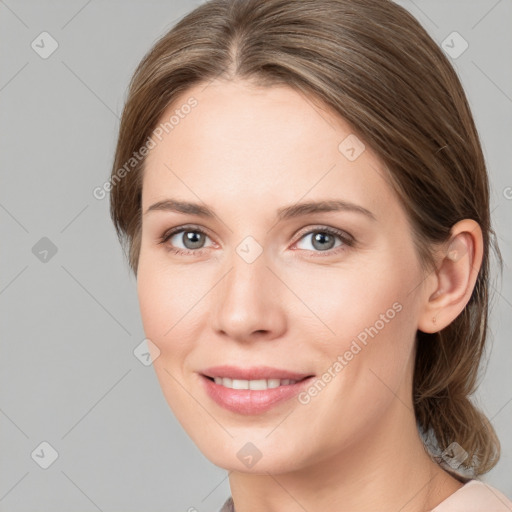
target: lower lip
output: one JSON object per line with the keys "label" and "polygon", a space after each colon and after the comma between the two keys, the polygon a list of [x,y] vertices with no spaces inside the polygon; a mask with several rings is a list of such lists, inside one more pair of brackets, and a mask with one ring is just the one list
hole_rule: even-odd
{"label": "lower lip", "polygon": [[293,384],[281,386],[264,390],[231,389],[218,384],[201,374],[207,394],[219,405],[224,408],[236,413],[249,415],[262,413],[268,410],[282,402],[290,399],[299,394],[301,390],[308,386],[313,377],[309,377]]}

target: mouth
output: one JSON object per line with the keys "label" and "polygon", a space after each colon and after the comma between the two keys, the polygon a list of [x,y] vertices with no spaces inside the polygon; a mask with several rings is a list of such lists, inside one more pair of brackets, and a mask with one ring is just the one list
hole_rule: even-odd
{"label": "mouth", "polygon": [[256,367],[245,369],[229,366],[208,368],[199,374],[203,383],[206,393],[215,403],[223,408],[239,414],[249,415],[260,414],[294,397],[309,384],[314,377],[313,374],[300,373],[268,367]]}

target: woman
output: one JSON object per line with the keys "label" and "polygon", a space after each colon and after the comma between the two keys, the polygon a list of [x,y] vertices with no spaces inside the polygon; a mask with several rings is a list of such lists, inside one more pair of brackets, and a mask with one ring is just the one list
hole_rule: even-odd
{"label": "woman", "polygon": [[500,444],[490,422],[470,401],[487,335],[490,248],[497,249],[490,221],[488,179],[479,139],[466,98],[456,73],[434,41],[407,11],[388,0],[212,0],[195,9],[154,45],[134,74],[123,114],[111,180],[111,214],[137,280],[140,310],[155,369],[164,394],[181,425],[208,459],[229,471],[231,494],[222,511],[319,510],[369,511],[506,511],[512,504],[502,493],[476,479],[497,464]]}

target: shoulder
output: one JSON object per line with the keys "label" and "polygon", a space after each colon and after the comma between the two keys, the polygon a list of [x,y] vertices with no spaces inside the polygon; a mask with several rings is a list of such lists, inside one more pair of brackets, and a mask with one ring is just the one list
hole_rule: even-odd
{"label": "shoulder", "polygon": [[[497,489],[479,480],[472,479],[432,510],[431,512],[512,512],[512,501]],[[235,512],[231,495],[225,502],[219,512]]]}
{"label": "shoulder", "polygon": [[479,480],[473,479],[467,482],[458,490],[432,510],[432,512],[512,512],[512,501],[497,489]]}

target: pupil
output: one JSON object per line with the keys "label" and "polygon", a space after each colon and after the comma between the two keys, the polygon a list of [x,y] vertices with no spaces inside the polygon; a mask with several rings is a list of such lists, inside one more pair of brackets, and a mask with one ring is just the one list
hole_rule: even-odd
{"label": "pupil", "polygon": [[187,243],[183,244],[188,248],[192,249],[197,248],[201,246],[202,239],[204,235],[200,233],[194,232],[187,232],[183,235],[185,235],[185,242]]}
{"label": "pupil", "polygon": [[[313,246],[322,250],[333,248],[332,247],[334,243],[334,236],[333,238],[330,234],[319,232],[317,232],[314,236]],[[320,245],[317,247],[315,244],[320,241]],[[329,242],[329,238],[331,243],[322,243],[326,241]]]}

